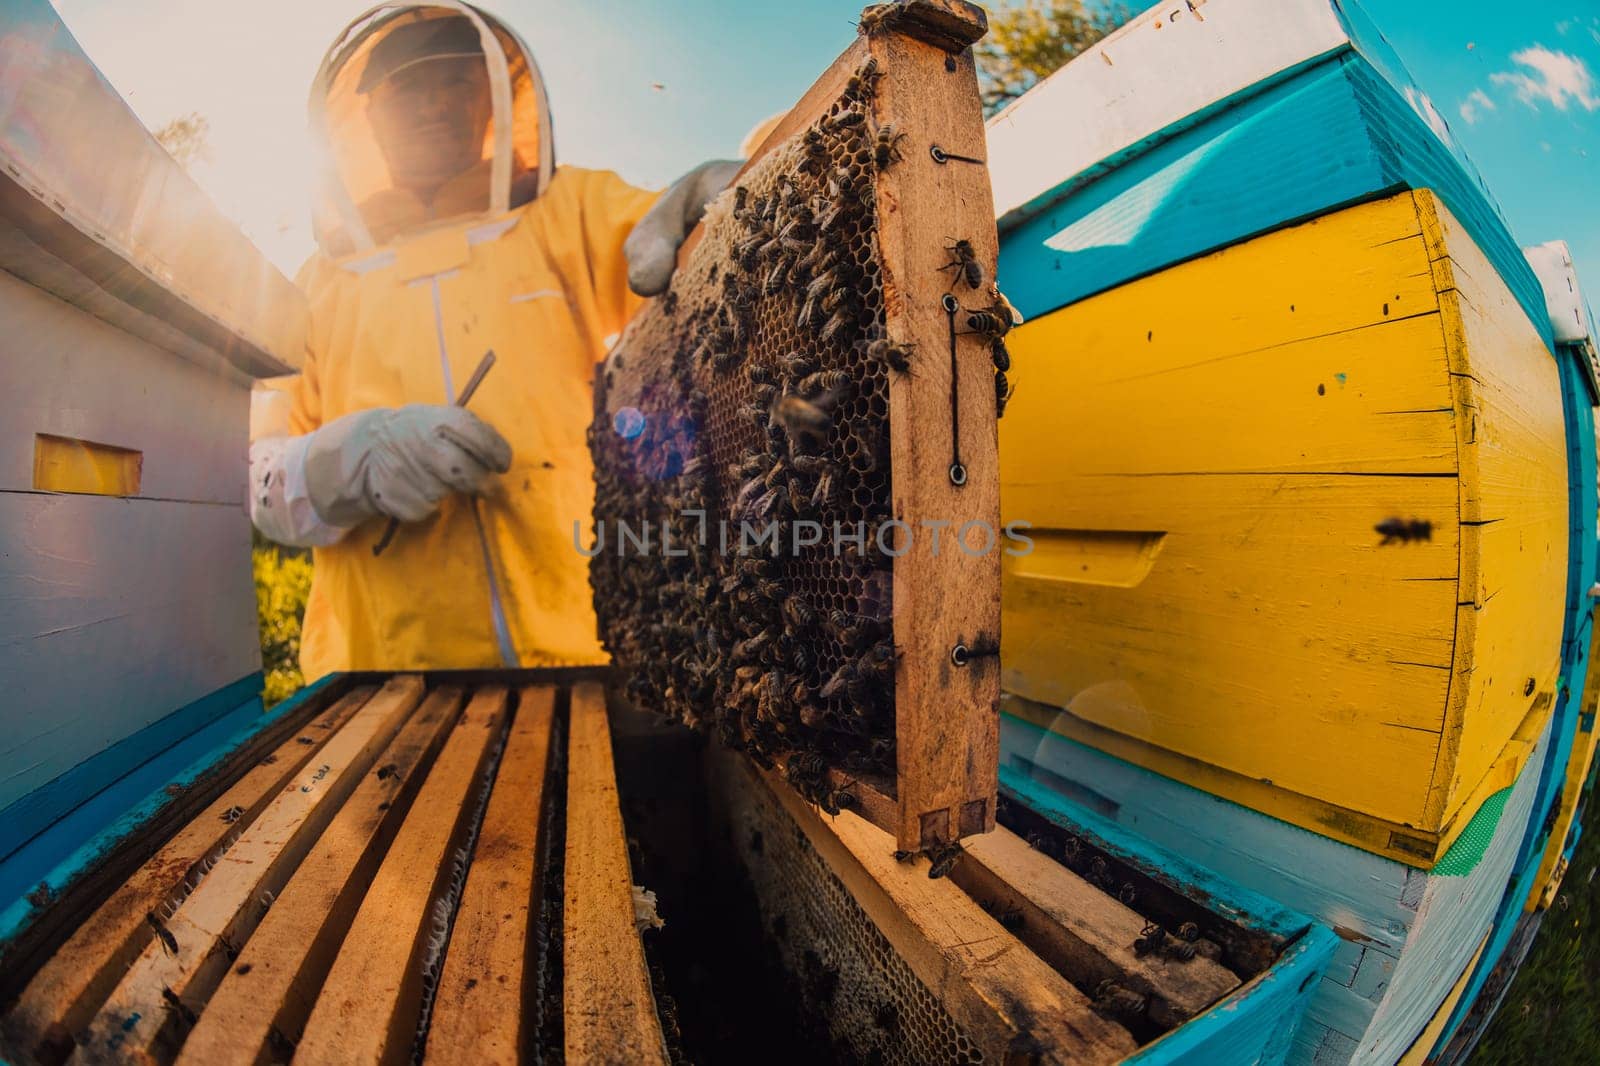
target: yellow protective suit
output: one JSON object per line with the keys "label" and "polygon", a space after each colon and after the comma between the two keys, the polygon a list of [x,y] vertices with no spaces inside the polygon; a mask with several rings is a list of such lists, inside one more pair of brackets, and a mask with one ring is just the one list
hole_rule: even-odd
{"label": "yellow protective suit", "polygon": [[[474,9],[445,0],[431,5],[390,5],[357,21],[326,59],[311,98],[313,127],[326,133],[331,164],[316,224],[323,251],[305,266],[298,280],[310,299],[311,323],[306,364],[291,392],[290,432],[303,435],[349,412],[380,406],[451,402],[489,348],[498,360],[468,407],[501,432],[513,447],[513,465],[480,503],[495,573],[494,591],[468,500],[450,496],[430,519],[404,526],[380,557],[371,552],[385,522],[367,521],[330,547],[316,549],[313,585],[303,627],[301,665],[308,680],[336,670],[488,667],[502,665],[492,617],[501,611],[521,666],[602,663],[584,558],[574,546],[574,522],[585,546],[589,536],[593,476],[584,433],[592,415],[591,382],[597,360],[640,302],[627,288],[622,241],[656,198],[606,172],[554,167],[546,96],[530,54],[507,29]],[[495,106],[482,161],[426,205],[389,183],[355,87],[362,62],[387,29],[420,19],[465,14],[481,27]],[[519,208],[513,188],[535,197]]]}

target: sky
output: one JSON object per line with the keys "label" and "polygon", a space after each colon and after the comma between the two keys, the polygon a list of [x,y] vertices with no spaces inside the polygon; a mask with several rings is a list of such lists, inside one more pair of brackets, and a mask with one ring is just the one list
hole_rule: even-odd
{"label": "sky", "polygon": [[[701,160],[734,156],[743,137],[756,123],[789,105],[852,39],[860,1],[821,0],[786,4],[729,0],[491,0],[483,5],[516,27],[535,53],[551,90],[559,161],[615,170],[635,184],[660,188]],[[311,248],[307,208],[311,167],[304,120],[305,92],[329,42],[370,0],[52,0],[81,45],[149,127],[197,111],[210,122],[208,156],[193,166],[194,177],[286,273],[292,273]],[[1592,0],[1361,0],[1453,136],[1483,173],[1520,245],[1560,238],[1571,243],[1591,306],[1600,304],[1600,4]]]}

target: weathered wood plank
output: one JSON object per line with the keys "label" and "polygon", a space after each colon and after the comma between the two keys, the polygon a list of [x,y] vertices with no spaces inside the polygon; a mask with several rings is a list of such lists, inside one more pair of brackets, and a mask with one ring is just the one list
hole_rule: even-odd
{"label": "weathered wood plank", "polygon": [[378,760],[380,768],[368,773],[280,893],[206,1005],[177,1058],[180,1066],[269,1059],[296,1040],[366,889],[407,811],[434,756],[444,744],[464,698],[459,689],[441,688],[431,693]]}
{"label": "weathered wood plank", "polygon": [[[945,296],[975,310],[990,302],[946,271],[953,240],[969,240],[985,279],[993,279],[998,244],[988,208],[992,202],[987,167],[961,162],[937,163],[930,153],[935,146],[953,156],[983,159],[986,149],[972,52],[951,56],[941,49],[892,32],[868,38],[884,76],[874,101],[879,130],[891,123],[910,135],[900,162],[881,173],[876,187],[888,337],[921,353],[915,374],[891,375],[889,420],[894,517],[912,524],[946,521],[952,534],[971,543],[968,526],[998,534],[999,490],[994,372],[986,339],[969,329],[963,315],[946,313],[928,279],[942,277]],[[1000,647],[1000,546],[991,539],[988,550],[952,549],[920,534],[893,564],[898,822],[894,833],[902,849],[926,848],[993,828],[998,750],[999,657],[989,654],[960,667],[951,660],[954,648]],[[965,470],[958,482],[950,472],[957,455]]]}
{"label": "weathered wood plank", "polygon": [[1554,701],[1566,596],[1569,511],[1565,425],[1557,363],[1500,275],[1433,191],[1411,193],[1430,256],[1433,280],[1440,290],[1441,323],[1459,415],[1455,422],[1460,458],[1461,571],[1454,670],[1446,712],[1445,734],[1432,780],[1428,823],[1469,816],[1486,794],[1510,782],[1504,771],[1484,785],[1530,708]]}
{"label": "weathered wood plank", "polygon": [[475,693],[436,760],[360,906],[315,1003],[294,1055],[295,1063],[342,1066],[407,1060],[414,1040],[430,936],[443,951],[443,932],[430,928],[436,916],[431,912],[450,887],[452,855],[463,842],[479,789],[492,763],[505,719],[508,692],[502,688],[484,688]]}
{"label": "weathered wood plank", "polygon": [[321,749],[315,757],[223,854],[215,867],[166,919],[94,1018],[76,1056],[79,1061],[91,1062],[153,1054],[181,1037],[222,976],[235,950],[248,938],[268,906],[373,761],[422,698],[424,684],[420,675],[401,675],[391,679]]}
{"label": "weathered wood plank", "polygon": [[618,1063],[666,1063],[668,1059],[635,917],[632,880],[620,811],[603,690],[596,683],[581,683],[571,690],[563,922],[563,989],[565,1056],[571,1066]]}
{"label": "weathered wood plank", "polygon": [[[188,883],[200,879],[200,865],[231,837],[250,824],[318,751],[321,744],[355,714],[378,689],[364,686],[343,696],[262,760],[196,816],[121,884],[74,932],[34,976],[10,1011],[0,1021],[0,1035],[18,1057],[43,1057],[46,1045],[64,1057],[74,1032],[83,1026],[150,940],[154,929],[146,916],[160,913]],[[298,739],[309,736],[317,743],[309,746]]]}
{"label": "weathered wood plank", "polygon": [[434,1066],[501,1063],[516,1066],[522,1044],[525,958],[529,950],[530,924],[537,912],[539,833],[546,796],[546,776],[556,691],[551,685],[523,688],[476,846],[435,999],[427,1046],[427,1061]]}
{"label": "weathered wood plank", "polygon": [[[1137,1046],[1126,1030],[1096,1013],[1086,997],[982,910],[961,888],[946,879],[929,879],[926,857],[902,864],[893,858],[892,837],[848,811],[827,822],[770,774],[760,777],[918,978],[940,996],[942,1006],[999,1062],[1018,1056],[1035,1063],[1112,1063],[1131,1055]],[[742,766],[738,772],[757,773]]]}
{"label": "weathered wood plank", "polygon": [[975,899],[1016,911],[1024,926],[1015,934],[1054,968],[1080,986],[1093,988],[1103,980],[1112,980],[1149,998],[1146,1012],[1159,1026],[1178,1027],[1239,986],[1238,976],[1202,954],[1184,961],[1153,953],[1140,956],[1133,948],[1147,920],[1004,828],[966,842],[966,853],[949,876]]}

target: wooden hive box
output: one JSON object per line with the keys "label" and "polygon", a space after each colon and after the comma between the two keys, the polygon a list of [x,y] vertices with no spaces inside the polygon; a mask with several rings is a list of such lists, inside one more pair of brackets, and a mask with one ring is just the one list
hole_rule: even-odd
{"label": "wooden hive box", "polygon": [[1486,797],[1511,785],[1551,710],[1560,655],[1567,563],[1567,471],[1558,366],[1489,263],[1433,194],[1420,190],[1340,211],[1164,271],[1035,320],[1013,337],[1019,374],[1029,383],[1004,427],[1003,488],[1007,518],[1032,521],[1037,550],[1006,565],[1008,710],[1148,767],[1323,834],[1429,867]]}
{"label": "wooden hive box", "polygon": [[1342,941],[1290,1051],[1290,1061],[1383,1061],[1426,1055],[1466,1009],[1510,938],[1556,818],[1549,817],[1580,716],[1595,558],[1591,361],[1561,345],[1542,286],[1450,130],[1358,6],[1326,0],[1231,0],[1194,9],[1150,8],[990,121],[1005,291],[1031,320],[1012,337],[1019,396],[1003,427],[1003,515],[1049,526],[1034,555],[1006,566],[1006,688],[1002,729],[1002,786],[1073,803],[1334,926]]}
{"label": "wooden hive box", "polygon": [[[784,765],[789,780],[828,810],[853,803],[908,850],[930,849],[993,827],[996,761],[999,527],[995,442],[997,377],[988,332],[1004,332],[992,283],[994,235],[971,43],[984,33],[982,11],[955,0],[914,0],[864,11],[861,36],[797,104],[692,235],[671,288],[632,323],[603,369],[591,442],[598,472],[593,582],[603,637],[641,705],[713,728],[724,741]],[[654,526],[671,538],[642,548],[623,539]],[[924,522],[945,523],[943,549]]]}
{"label": "wooden hive box", "polygon": [[[1007,427],[1004,517],[1048,527],[1034,558],[1008,560],[1008,618],[1042,611],[1052,595],[1074,607],[1092,649],[1071,646],[1066,616],[1007,638],[1009,689],[1057,707],[1066,701],[1116,734],[1165,751],[1161,771],[1327,835],[1427,869],[1487,797],[1507,787],[1552,710],[1557,758],[1570,747],[1589,619],[1583,594],[1596,565],[1592,519],[1580,506],[1594,477],[1592,374],[1554,341],[1543,289],[1466,158],[1362,11],[1326,0],[1240,1],[1210,14],[1139,15],[990,122],[1003,232],[1000,280],[1031,321],[1012,342],[1038,354],[1015,367],[1029,427]],[[1360,382],[1346,366],[1371,339],[1407,334],[1396,360],[1380,354]],[[1190,92],[1172,97],[1138,91],[1158,70],[1191,74]],[[1030,482],[1045,447],[1074,475]],[[1097,132],[1083,141],[1053,139],[1052,130],[1093,119]],[[1212,547],[1200,558],[1179,547],[1204,527]],[[1151,626],[1118,612],[1148,596]],[[1346,487],[1348,503],[1311,498],[1321,485]]]}
{"label": "wooden hive box", "polygon": [[0,766],[0,912],[9,912],[80,840],[116,820],[145,788],[208,750],[235,745],[262,725],[261,668],[246,508],[246,430],[253,376],[285,372],[303,350],[304,301],[167,154],[88,60],[46,0],[24,0],[5,8],[7,105],[0,109],[0,318],[6,325],[0,444],[0,725],[8,739]]}

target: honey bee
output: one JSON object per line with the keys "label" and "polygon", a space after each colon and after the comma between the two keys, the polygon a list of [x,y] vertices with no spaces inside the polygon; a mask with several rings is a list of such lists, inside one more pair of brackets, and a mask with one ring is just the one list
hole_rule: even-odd
{"label": "honey bee", "polygon": [[997,419],[1003,418],[1007,406],[1015,391],[1014,387],[1008,381],[1003,371],[997,371],[995,375],[995,387],[996,415]]}
{"label": "honey bee", "polygon": [[1383,536],[1379,546],[1385,546],[1395,543],[1407,544],[1413,541],[1431,541],[1433,522],[1414,518],[1407,520],[1395,516],[1376,524],[1373,530]]}
{"label": "honey bee", "polygon": [[1142,995],[1118,984],[1108,977],[1096,987],[1093,1005],[1097,1011],[1127,1017],[1135,1017],[1143,1014],[1146,1006],[1146,998]]}
{"label": "honey bee", "polygon": [[731,252],[733,258],[742,269],[748,271],[754,269],[759,260],[762,249],[769,239],[769,234],[757,232],[733,245]]}
{"label": "honey bee", "polygon": [[798,628],[810,627],[815,621],[815,611],[804,599],[798,596],[790,596],[784,601],[783,612],[785,619],[789,625]]}
{"label": "honey bee", "polygon": [[855,316],[850,314],[844,309],[834,314],[820,332],[818,336],[821,342],[828,343],[847,330],[855,321]]}
{"label": "honey bee", "polygon": [[862,12],[857,25],[859,34],[868,36],[887,29],[899,6],[892,2],[868,5]]}
{"label": "honey bee", "polygon": [[1009,352],[1002,339],[997,337],[993,341],[991,345],[991,356],[993,364],[996,370],[1002,372],[1008,371],[1011,367]]}
{"label": "honey bee", "polygon": [[853,792],[846,788],[839,789],[827,789],[822,792],[819,805],[824,812],[832,816],[836,816],[844,809],[850,808],[856,804],[856,798]]}
{"label": "honey bee", "polygon": [[670,289],[661,296],[661,305],[663,313],[669,315],[674,315],[677,309],[679,298],[675,290]]}
{"label": "honey bee", "polygon": [[775,295],[783,289],[791,268],[790,263],[784,260],[778,260],[765,278],[763,286],[763,290],[766,295]]}
{"label": "honey bee", "polygon": [[971,242],[965,239],[958,239],[946,248],[953,256],[952,260],[939,269],[944,270],[954,269],[959,277],[965,280],[970,289],[977,290],[983,283],[983,273],[981,265],[977,260],[975,250]]}
{"label": "honey bee", "polygon": [[834,699],[844,693],[846,688],[853,676],[853,663],[846,663],[835,670],[819,691],[819,696],[823,699]]}
{"label": "honey bee", "polygon": [[849,95],[865,97],[872,94],[875,90],[877,81],[884,75],[878,68],[875,57],[869,57],[847,82],[845,93]]}
{"label": "honey bee", "polygon": [[739,416],[751,422],[759,429],[764,427],[768,417],[768,413],[766,409],[757,404],[743,404],[739,409]]}
{"label": "honey bee", "polygon": [[825,121],[829,128],[837,133],[858,125],[864,122],[866,117],[864,112],[851,108],[842,110]]}
{"label": "honey bee", "polygon": [[931,863],[928,873],[929,879],[939,879],[951,872],[960,858],[964,854],[964,850],[959,843],[952,843],[929,849],[928,853]]}
{"label": "honey bee", "polygon": [[787,375],[797,378],[803,377],[820,369],[812,354],[798,351],[794,351],[785,356],[781,357],[778,361]]}
{"label": "honey bee", "polygon": [[887,169],[892,163],[900,161],[904,158],[898,147],[900,141],[907,139],[909,135],[902,132],[897,132],[893,124],[887,124],[879,130],[874,145],[874,159],[879,170]]}
{"label": "honey bee", "polygon": [[804,441],[819,441],[826,436],[832,421],[828,412],[817,405],[792,394],[781,397],[773,410],[774,419],[782,425],[792,447]]}
{"label": "honey bee", "polygon": [[969,313],[967,320],[968,328],[972,331],[996,339],[1003,337],[1011,329],[1011,322],[1009,318],[996,313],[994,309],[984,309]]}
{"label": "honey bee", "polygon": [[804,378],[798,383],[798,388],[801,392],[838,394],[850,385],[850,376],[847,371],[840,369],[833,369],[819,371]]}
{"label": "honey bee", "polygon": [[1188,961],[1193,959],[1197,953],[1197,944],[1182,940],[1169,941],[1166,947],[1166,954],[1180,961]]}
{"label": "honey bee", "polygon": [[787,490],[790,507],[794,512],[801,513],[806,512],[809,507],[809,497],[803,484],[799,479],[790,479],[787,483]]}
{"label": "honey bee", "polygon": [[826,198],[831,201],[838,201],[846,197],[856,186],[856,177],[848,167],[841,166],[836,168],[827,177]]}
{"label": "honey bee", "polygon": [[883,363],[897,372],[909,372],[912,345],[897,345],[883,339],[868,342],[863,353],[870,360]]}
{"label": "honey bee", "polygon": [[724,374],[731,371],[741,361],[741,354],[734,348],[713,353],[709,360],[714,372]]}

